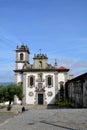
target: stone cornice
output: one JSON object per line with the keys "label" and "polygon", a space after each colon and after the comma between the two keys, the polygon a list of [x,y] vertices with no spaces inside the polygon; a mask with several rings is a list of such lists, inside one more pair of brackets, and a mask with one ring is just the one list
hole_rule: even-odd
{"label": "stone cornice", "polygon": [[29,65],[29,62],[28,61],[24,61],[20,60],[21,61],[14,61],[17,63],[28,63]]}
{"label": "stone cornice", "polygon": [[68,72],[69,70],[70,69],[64,70],[59,71],[58,69],[22,69],[20,70],[14,70],[14,72],[55,72],[53,73],[58,72]]}

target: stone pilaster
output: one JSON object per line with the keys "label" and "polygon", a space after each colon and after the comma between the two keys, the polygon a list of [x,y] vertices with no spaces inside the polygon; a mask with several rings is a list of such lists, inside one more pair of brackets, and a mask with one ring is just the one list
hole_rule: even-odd
{"label": "stone pilaster", "polygon": [[26,104],[26,73],[23,73],[23,97],[22,104]]}
{"label": "stone pilaster", "polygon": [[64,74],[65,78],[65,82],[67,82],[68,76],[66,71]]}
{"label": "stone pilaster", "polygon": [[65,91],[66,87],[65,89],[65,83],[66,83],[68,79],[68,75],[66,71],[64,74],[65,81],[64,82],[64,99],[66,95],[65,96]]}
{"label": "stone pilaster", "polygon": [[17,73],[15,73],[15,84],[17,84]]}
{"label": "stone pilaster", "polygon": [[16,71],[18,68],[18,62],[17,64],[18,58],[18,53],[16,51]]}
{"label": "stone pilaster", "polygon": [[55,94],[57,97],[58,91],[58,72],[53,73],[55,74]]}

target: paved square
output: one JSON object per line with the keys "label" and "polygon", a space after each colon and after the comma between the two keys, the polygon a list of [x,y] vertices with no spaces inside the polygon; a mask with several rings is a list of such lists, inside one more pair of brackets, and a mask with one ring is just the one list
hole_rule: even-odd
{"label": "paved square", "polygon": [[34,109],[34,108],[29,110],[24,112],[25,113],[19,114],[19,115],[9,119],[4,122],[0,124],[0,130],[87,130],[87,109]]}

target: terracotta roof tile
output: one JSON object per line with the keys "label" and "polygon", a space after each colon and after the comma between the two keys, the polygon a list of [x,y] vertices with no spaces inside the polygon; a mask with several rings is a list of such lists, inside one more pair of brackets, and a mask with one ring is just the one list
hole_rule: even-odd
{"label": "terracotta roof tile", "polygon": [[70,70],[64,67],[65,66],[61,66],[57,69],[60,71],[68,71]]}

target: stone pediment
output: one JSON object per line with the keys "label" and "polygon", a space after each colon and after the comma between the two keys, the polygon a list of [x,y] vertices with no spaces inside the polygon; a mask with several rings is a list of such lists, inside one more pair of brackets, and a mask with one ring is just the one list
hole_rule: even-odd
{"label": "stone pediment", "polygon": [[34,91],[39,92],[45,92],[44,88],[36,88],[36,90]]}
{"label": "stone pediment", "polygon": [[38,92],[45,92],[45,87],[43,87],[42,83],[38,83],[38,86],[37,86],[35,91]]}

